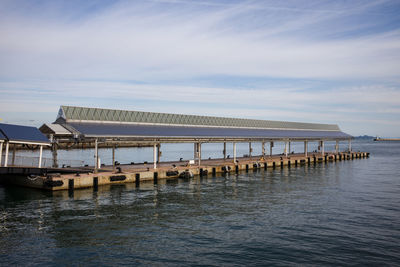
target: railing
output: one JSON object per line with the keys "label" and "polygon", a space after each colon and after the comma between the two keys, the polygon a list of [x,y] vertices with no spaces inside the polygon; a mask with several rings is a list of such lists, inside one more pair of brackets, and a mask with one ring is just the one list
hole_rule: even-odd
{"label": "railing", "polygon": [[[15,166],[34,167],[38,167],[39,163],[39,157],[19,156],[15,156],[14,160],[11,155],[9,155],[8,160],[8,166]],[[75,160],[61,159],[57,161],[59,167],[80,167],[84,166],[84,161],[80,160]],[[42,160],[41,167],[53,167],[53,159],[51,158],[44,158],[43,156]],[[1,162],[1,166],[4,166],[5,159],[5,155],[3,155],[2,158]]]}

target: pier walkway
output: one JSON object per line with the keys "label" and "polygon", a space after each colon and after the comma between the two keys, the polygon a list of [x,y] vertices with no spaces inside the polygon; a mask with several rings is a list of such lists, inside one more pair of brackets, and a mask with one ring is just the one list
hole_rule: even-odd
{"label": "pier walkway", "polygon": [[270,168],[300,167],[305,165],[316,164],[326,164],[337,161],[359,159],[369,157],[369,153],[363,152],[348,152],[332,153],[328,152],[323,155],[320,153],[311,153],[306,158],[304,154],[292,154],[286,158],[284,155],[277,155],[264,157],[260,156],[238,158],[235,165],[230,159],[216,159],[202,160],[202,165],[191,165],[186,162],[179,161],[175,162],[164,162],[159,164],[157,169],[152,169],[152,163],[148,164],[121,165],[115,166],[104,166],[95,173],[93,167],[77,168],[67,168],[59,169],[51,168],[47,169],[41,168],[16,167],[0,168],[0,180],[4,183],[10,183],[35,188],[53,191],[62,190],[71,190],[82,188],[96,187],[104,185],[127,183],[136,183],[136,186],[140,186],[140,182],[147,181],[152,181],[156,184],[161,179],[191,178],[196,175],[205,176],[213,176],[219,173],[238,173],[242,171],[251,171]]}

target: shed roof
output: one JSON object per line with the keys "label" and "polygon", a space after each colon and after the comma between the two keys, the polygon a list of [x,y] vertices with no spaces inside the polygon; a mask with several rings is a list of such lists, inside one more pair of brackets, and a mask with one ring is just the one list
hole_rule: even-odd
{"label": "shed roof", "polygon": [[16,142],[36,144],[50,144],[49,140],[35,127],[27,126],[16,125],[10,124],[6,124],[0,123],[0,131],[5,139],[11,142]]}
{"label": "shed roof", "polygon": [[311,130],[340,131],[338,125],[334,124],[323,124],[281,121],[259,120],[251,119],[233,118],[191,115],[161,113],[135,111],[115,110],[107,109],[67,106],[61,106],[58,114],[58,118],[62,118],[67,122],[91,122],[100,123],[104,122],[145,124],[154,125],[176,125],[180,126],[217,127],[250,128],[273,129],[288,129]]}
{"label": "shed roof", "polygon": [[80,123],[68,123],[68,127],[72,127],[75,131],[80,133],[86,137],[116,137],[121,138],[125,137],[136,138],[189,138],[193,139],[198,138],[217,138],[236,139],[243,138],[266,139],[339,139],[347,139],[352,137],[340,131],[306,130],[282,130],[274,129],[242,128],[229,128],[207,127],[181,126],[155,125],[127,124],[88,123],[86,122]]}
{"label": "shed roof", "polygon": [[46,134],[63,135],[71,135],[73,134],[61,125],[59,124],[43,124],[39,129],[42,133]]}
{"label": "shed roof", "polygon": [[4,141],[5,139],[6,141],[6,138],[1,131],[0,129],[0,142]]}

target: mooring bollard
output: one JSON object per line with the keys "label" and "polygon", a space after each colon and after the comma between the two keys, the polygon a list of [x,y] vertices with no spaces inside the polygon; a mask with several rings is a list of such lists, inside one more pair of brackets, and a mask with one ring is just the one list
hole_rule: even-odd
{"label": "mooring bollard", "polygon": [[158,172],[154,172],[153,174],[154,184],[157,184],[158,182]]}
{"label": "mooring bollard", "polygon": [[69,197],[73,197],[74,195],[74,179],[69,179],[68,182],[68,193]]}
{"label": "mooring bollard", "polygon": [[94,191],[97,191],[98,189],[98,177],[93,177],[93,185]]}
{"label": "mooring bollard", "polygon": [[135,176],[135,183],[136,187],[139,187],[140,183],[140,173],[136,173]]}

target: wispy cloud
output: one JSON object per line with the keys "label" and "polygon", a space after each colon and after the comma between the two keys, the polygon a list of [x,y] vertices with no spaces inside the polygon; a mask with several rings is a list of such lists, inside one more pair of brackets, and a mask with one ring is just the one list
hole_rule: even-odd
{"label": "wispy cloud", "polygon": [[[346,31],[347,24],[340,28],[334,26],[335,20],[358,13],[353,7],[338,9],[327,14],[319,12],[315,14],[308,10],[291,8],[289,14],[271,11],[271,6],[263,7],[263,3],[241,3],[211,9],[198,10],[191,4],[182,5],[180,1],[170,3],[163,9],[154,3],[140,4],[131,4],[124,2],[97,14],[93,14],[78,23],[71,23],[61,20],[54,23],[36,14],[31,16],[24,14],[3,20],[0,27],[1,36],[8,36],[0,41],[0,50],[2,59],[1,72],[3,77],[23,76],[28,77],[47,77],[50,72],[54,77],[119,79],[133,76],[139,79],[149,79],[153,77],[171,77],[180,78],[190,76],[227,74],[231,75],[315,78],[384,78],[398,76],[400,67],[400,54],[399,31],[395,30],[384,34],[380,32],[354,38],[344,38],[337,40],[327,40],[314,38],[321,34],[320,24],[326,26],[322,31]],[[293,34],[293,30],[302,32],[301,36]],[[324,4],[323,9],[330,9],[330,4]],[[259,20],[263,27],[256,27]]]}
{"label": "wispy cloud", "polygon": [[[0,88],[9,88],[2,91],[5,97],[0,100],[0,112],[15,111],[28,112],[34,110],[38,112],[52,112],[56,114],[57,109],[60,104],[76,105],[150,111],[215,115],[213,116],[247,117],[267,119],[323,122],[332,123],[342,122],[357,123],[374,121],[374,125],[389,124],[398,125],[400,91],[393,88],[381,85],[376,85],[356,87],[338,87],[317,92],[294,86],[278,89],[265,87],[261,90],[247,89],[234,89],[217,87],[173,86],[146,84],[135,84],[119,82],[89,81],[64,81],[54,80],[30,82],[32,87],[26,87],[26,82],[8,82],[0,83]],[[14,104],[19,101],[19,105]]]}

